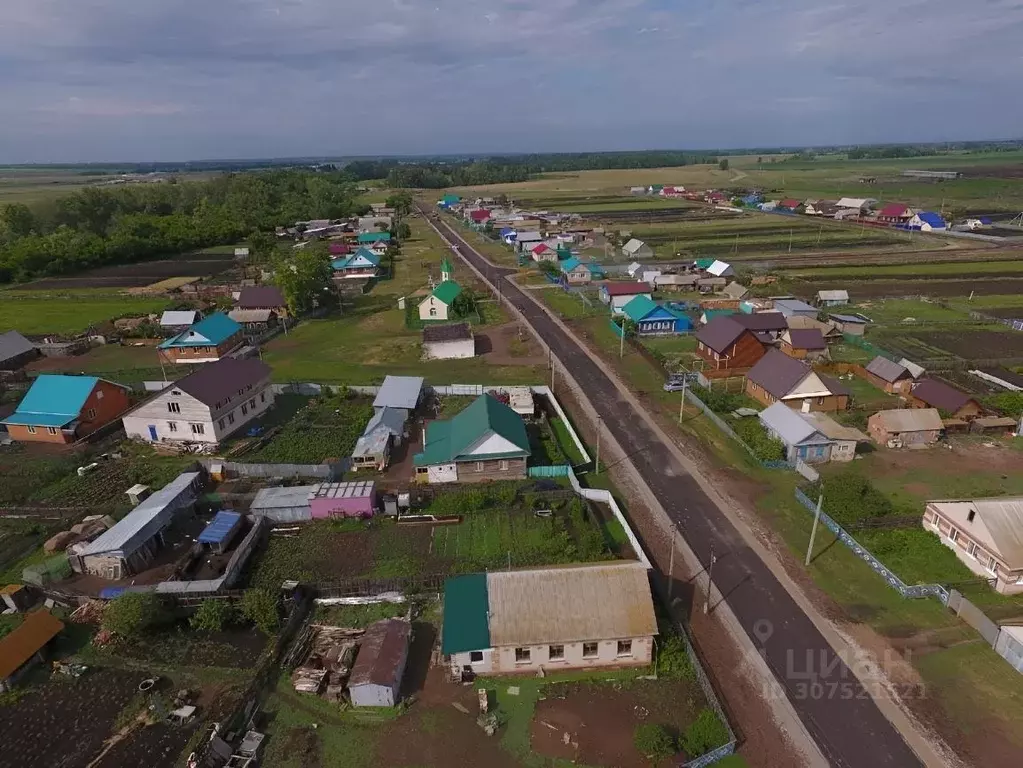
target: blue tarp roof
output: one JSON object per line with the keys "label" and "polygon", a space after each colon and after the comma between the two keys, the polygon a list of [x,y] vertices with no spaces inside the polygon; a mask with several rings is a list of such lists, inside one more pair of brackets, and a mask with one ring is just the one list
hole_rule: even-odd
{"label": "blue tarp roof", "polygon": [[52,427],[61,427],[78,418],[84,405],[98,382],[98,378],[89,376],[52,375],[44,374],[37,377],[13,414],[2,422],[7,424]]}
{"label": "blue tarp roof", "polygon": [[219,511],[200,535],[198,541],[203,544],[220,544],[228,537],[238,523],[241,516],[239,513],[228,511]]}

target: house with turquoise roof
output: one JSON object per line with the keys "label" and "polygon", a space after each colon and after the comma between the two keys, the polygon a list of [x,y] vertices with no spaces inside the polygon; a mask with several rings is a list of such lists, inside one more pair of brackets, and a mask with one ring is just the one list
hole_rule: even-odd
{"label": "house with turquoise roof", "polygon": [[331,264],[335,279],[345,280],[358,279],[365,280],[378,276],[380,268],[380,257],[367,248],[361,246],[355,253],[332,260]]}
{"label": "house with turquoise roof", "polygon": [[242,326],[222,312],[217,312],[194,324],[181,333],[161,343],[157,349],[162,360],[173,363],[199,363],[214,362],[221,359],[242,346],[244,339]]}
{"label": "house with turquoise roof", "polygon": [[357,241],[360,245],[373,245],[379,243],[387,244],[391,242],[392,238],[390,232],[383,231],[381,232],[366,232],[358,234]]}
{"label": "house with turquoise roof", "polygon": [[638,295],[625,304],[622,311],[627,318],[636,324],[638,336],[673,335],[683,334],[691,332],[693,328],[692,320],[684,313],[672,307],[655,302],[646,295]]}
{"label": "house with turquoise roof", "polygon": [[2,421],[13,440],[20,442],[39,442],[69,444],[80,440],[121,417],[131,406],[128,387],[92,376],[42,374],[37,377],[13,413]]}
{"label": "house with turquoise roof", "polygon": [[605,279],[606,275],[600,265],[587,261],[583,261],[577,257],[571,257],[558,264],[567,283],[573,285],[586,285],[598,280]]}

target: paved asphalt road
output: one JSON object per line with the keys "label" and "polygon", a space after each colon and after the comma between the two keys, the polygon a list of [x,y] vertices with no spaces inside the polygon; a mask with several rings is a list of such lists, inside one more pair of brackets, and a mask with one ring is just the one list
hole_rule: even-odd
{"label": "paved asphalt road", "polygon": [[687,472],[593,360],[538,307],[514,285],[500,278],[514,271],[492,266],[444,221],[433,219],[466,258],[495,285],[500,279],[502,291],[546,341],[573,377],[587,388],[588,397],[604,415],[604,423],[631,458],[643,478],[706,567],[712,547],[717,558],[713,571],[714,583],[762,654],[826,759],[833,765],[861,768],[902,768],[923,765],[889,721],[885,718],[861,684],[756,553],[749,548],[727,518]]}

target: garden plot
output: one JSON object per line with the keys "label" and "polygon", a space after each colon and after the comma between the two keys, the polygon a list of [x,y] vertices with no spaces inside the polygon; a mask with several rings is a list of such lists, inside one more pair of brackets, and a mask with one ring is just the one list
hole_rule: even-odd
{"label": "garden plot", "polygon": [[171,304],[166,297],[145,298],[124,296],[111,292],[78,291],[48,292],[5,290],[0,292],[0,328],[13,329],[28,335],[75,335],[123,316],[160,313]]}

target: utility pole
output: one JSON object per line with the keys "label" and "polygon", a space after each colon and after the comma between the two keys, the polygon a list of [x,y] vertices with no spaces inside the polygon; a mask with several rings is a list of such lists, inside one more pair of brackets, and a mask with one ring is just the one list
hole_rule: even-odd
{"label": "utility pole", "polygon": [[705,615],[709,613],[709,605],[712,586],[712,580],[713,568],[716,561],[716,556],[713,549],[713,545],[711,545],[710,561],[708,569],[708,583],[703,608],[703,612]]}
{"label": "utility pole", "polygon": [[625,323],[624,316],[623,316],[620,333],[620,358],[622,358],[624,354]]}
{"label": "utility pole", "polygon": [[597,419],[598,423],[596,452],[595,465],[595,473],[599,474],[600,468],[600,453],[602,433],[602,417],[598,415]]}
{"label": "utility pole", "polygon": [[668,609],[671,610],[671,604],[672,602],[674,563],[677,533],[673,528],[671,540],[671,546],[669,562],[668,581]]}
{"label": "utility pole", "polygon": [[788,249],[788,253],[791,253],[792,249],[793,239],[793,229],[790,228],[790,236]]}
{"label": "utility pole", "polygon": [[817,530],[822,509],[823,496],[820,495],[817,504],[807,552],[805,559],[804,565],[809,566],[811,559]]}
{"label": "utility pole", "polygon": [[682,397],[680,405],[679,416],[679,424],[682,424],[684,409],[688,378],[683,378],[683,382]]}

